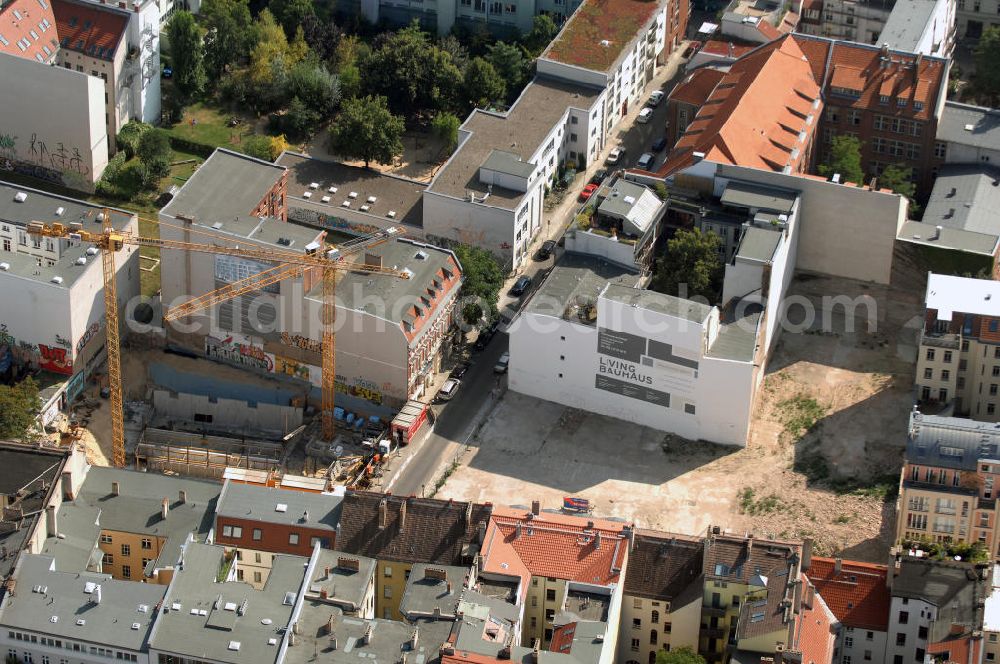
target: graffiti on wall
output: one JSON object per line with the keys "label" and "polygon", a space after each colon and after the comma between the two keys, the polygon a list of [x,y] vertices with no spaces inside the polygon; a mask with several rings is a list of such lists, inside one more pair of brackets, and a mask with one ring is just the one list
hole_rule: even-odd
{"label": "graffiti on wall", "polygon": [[[95,321],[84,333],[77,342],[76,349],[76,355],[79,356],[84,348],[88,345],[91,340],[97,335],[101,328],[101,324],[100,321]],[[59,337],[57,337],[57,343],[59,343]]]}
{"label": "graffiti on wall", "polygon": [[221,340],[211,336],[205,336],[205,352],[207,357],[240,367],[256,369],[267,372],[273,372],[275,368],[275,356],[265,352],[261,344],[254,343],[250,338],[231,335]]}
{"label": "graffiti on wall", "polygon": [[337,392],[366,400],[378,405],[383,404],[383,392],[379,390],[375,384],[362,378],[355,378],[352,384],[348,384],[346,378],[341,375],[336,375],[335,386]]}
{"label": "graffiti on wall", "polygon": [[310,367],[308,364],[301,363],[290,358],[283,357],[279,355],[274,355],[274,372],[309,381],[311,376]]}
{"label": "graffiti on wall", "polygon": [[280,336],[282,344],[303,350],[318,353],[322,352],[322,346],[321,342],[301,335],[293,335],[283,331]]}
{"label": "graffiti on wall", "polygon": [[67,349],[55,346],[50,346],[43,344],[38,344],[38,348],[40,357],[40,367],[44,370],[63,375],[72,375],[73,371],[73,366],[72,359],[68,354]]}
{"label": "graffiti on wall", "polygon": [[67,146],[62,142],[57,142],[51,145],[36,133],[32,133],[26,149],[18,150],[18,137],[10,131],[0,132],[0,170],[12,172],[57,184],[79,189],[93,190],[90,168],[84,161],[84,157],[78,147]]}

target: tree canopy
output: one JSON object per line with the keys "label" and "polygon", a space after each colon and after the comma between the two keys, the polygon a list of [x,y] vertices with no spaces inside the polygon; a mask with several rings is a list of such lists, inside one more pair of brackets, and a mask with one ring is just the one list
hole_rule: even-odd
{"label": "tree canopy", "polygon": [[203,0],[200,13],[202,24],[206,27],[204,61],[207,74],[216,80],[225,72],[228,67],[241,61],[248,56],[252,40],[252,21],[247,0]]}
{"label": "tree canopy", "polygon": [[852,182],[859,185],[863,183],[864,174],[861,164],[861,143],[857,137],[849,135],[839,135],[834,137],[830,146],[828,158],[819,167],[820,174],[828,177],[839,173],[842,182]]}
{"label": "tree canopy", "polygon": [[705,664],[705,659],[697,653],[689,646],[684,646],[670,651],[662,650],[658,651],[656,657],[656,664]]}
{"label": "tree canopy", "polygon": [[977,90],[987,96],[992,104],[1000,95],[1000,47],[1000,27],[991,27],[984,30],[974,50],[976,65],[975,82]]}
{"label": "tree canopy", "polygon": [[698,228],[690,230],[679,230],[667,243],[667,253],[657,261],[652,284],[653,288],[660,292],[689,299],[698,296],[706,299],[710,302],[716,298],[716,292],[723,268],[719,250],[722,245],[721,238],[713,232],[704,233]]}
{"label": "tree canopy", "polygon": [[457,144],[458,132],[461,123],[458,117],[451,113],[447,112],[441,112],[436,115],[432,121],[431,126],[431,130],[433,134],[444,141],[444,147],[447,152],[453,151]]}
{"label": "tree canopy", "polygon": [[303,27],[303,24],[307,17],[315,15],[315,9],[312,0],[270,0],[267,6],[277,21],[283,28],[287,37],[292,39],[298,29]]}
{"label": "tree canopy", "polygon": [[24,440],[29,438],[40,406],[37,383],[30,377],[12,386],[0,385],[0,439],[11,440]]}
{"label": "tree canopy", "polygon": [[207,77],[204,65],[204,49],[201,30],[190,12],[180,10],[169,21],[167,31],[173,74],[173,86],[184,99],[190,99],[205,89]]}
{"label": "tree canopy", "polygon": [[382,164],[390,164],[403,150],[401,139],[405,126],[402,118],[394,115],[390,111],[385,97],[369,95],[363,98],[357,98],[345,101],[342,106],[341,111],[331,131],[331,149],[340,156],[364,160],[366,169],[372,161]]}
{"label": "tree canopy", "polygon": [[884,169],[878,180],[879,186],[883,188],[887,188],[903,196],[912,200],[915,194],[915,186],[911,179],[912,177],[912,168],[899,165],[890,165]]}
{"label": "tree canopy", "polygon": [[498,41],[490,46],[487,53],[486,59],[493,67],[497,73],[506,84],[508,95],[507,101],[511,102],[523,89],[530,65],[520,47],[514,44]]}
{"label": "tree canopy", "polygon": [[544,50],[557,34],[559,29],[550,15],[540,14],[534,17],[531,31],[525,36],[522,42],[529,53],[534,57],[538,55]]}
{"label": "tree canopy", "polygon": [[475,107],[485,108],[504,101],[506,96],[506,85],[491,63],[483,58],[477,56],[470,63],[465,73],[464,82],[465,96],[469,103]]}
{"label": "tree canopy", "polygon": [[485,319],[490,320],[496,317],[498,297],[504,282],[504,273],[496,257],[488,249],[460,244],[452,248],[462,267],[463,275],[463,283],[460,295],[464,302],[462,312],[463,318],[467,324],[473,325]]}

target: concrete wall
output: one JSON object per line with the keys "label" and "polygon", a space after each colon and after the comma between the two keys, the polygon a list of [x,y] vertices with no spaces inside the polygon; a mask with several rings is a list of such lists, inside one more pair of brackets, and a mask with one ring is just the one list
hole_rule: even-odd
{"label": "concrete wall", "polygon": [[0,80],[4,81],[3,111],[0,115],[0,166],[49,182],[84,191],[93,191],[93,184],[100,176],[108,162],[108,140],[105,119],[104,88],[103,81],[80,72],[45,65],[10,55],[0,54]]}
{"label": "concrete wall", "polygon": [[153,390],[153,406],[157,415],[192,422],[196,414],[212,416],[212,427],[241,428],[251,431],[288,433],[302,424],[303,412],[301,408],[266,403],[242,401],[191,394],[169,392],[164,390]]}
{"label": "concrete wall", "polygon": [[797,251],[797,269],[885,284],[889,283],[896,235],[906,217],[906,199],[896,194],[840,185],[810,177],[800,177],[743,167],[718,165],[716,186],[730,178],[799,191],[801,198],[799,212],[800,234]]}
{"label": "concrete wall", "polygon": [[496,254],[508,267],[513,265],[513,247],[515,240],[515,211],[485,204],[471,202],[428,191],[423,196],[424,230],[428,240],[440,244],[450,241],[486,248]]}
{"label": "concrete wall", "polygon": [[636,245],[623,242],[588,231],[572,230],[566,234],[565,247],[566,251],[573,251],[602,257],[610,261],[621,265],[639,268],[635,261],[635,255]]}

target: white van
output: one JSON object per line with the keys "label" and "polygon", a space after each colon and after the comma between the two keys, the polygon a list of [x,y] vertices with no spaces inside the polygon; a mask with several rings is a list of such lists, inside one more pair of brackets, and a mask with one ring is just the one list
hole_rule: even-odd
{"label": "white van", "polygon": [[648,123],[652,119],[653,113],[653,109],[646,107],[639,112],[637,119],[638,123]]}

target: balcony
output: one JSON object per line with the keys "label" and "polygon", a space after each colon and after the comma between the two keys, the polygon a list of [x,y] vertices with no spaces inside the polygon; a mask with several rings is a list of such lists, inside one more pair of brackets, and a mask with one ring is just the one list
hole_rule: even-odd
{"label": "balcony", "polygon": [[723,638],[725,634],[725,630],[719,626],[715,628],[702,628],[700,632],[700,636],[707,638]]}
{"label": "balcony", "polygon": [[703,606],[702,613],[708,616],[717,617],[723,617],[726,613],[726,607],[719,607]]}
{"label": "balcony", "polygon": [[933,532],[948,535],[953,535],[955,531],[955,525],[945,525],[935,524],[932,529]]}

